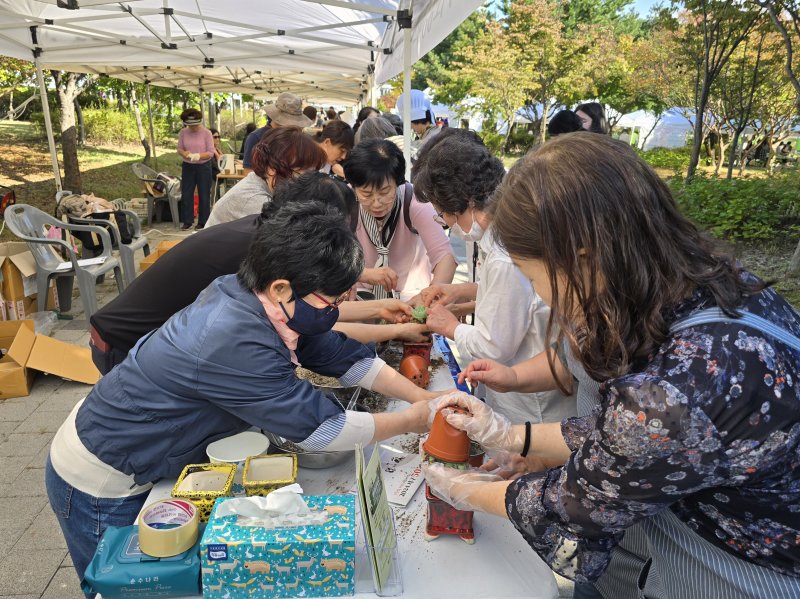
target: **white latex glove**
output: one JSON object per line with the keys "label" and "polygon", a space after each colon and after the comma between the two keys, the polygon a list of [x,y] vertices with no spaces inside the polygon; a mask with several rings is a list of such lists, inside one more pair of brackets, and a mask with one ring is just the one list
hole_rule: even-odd
{"label": "white latex glove", "polygon": [[460,430],[465,431],[470,438],[478,443],[487,451],[506,451],[514,453],[521,451],[524,440],[524,433],[514,429],[511,422],[503,416],[492,411],[484,402],[464,392],[456,391],[443,396],[442,408],[449,406],[458,406],[468,411],[468,414],[462,414],[449,410],[444,410],[443,414],[448,423]]}
{"label": "white latex glove", "polygon": [[504,480],[501,476],[479,469],[471,468],[465,471],[445,466],[438,462],[430,463],[423,456],[422,465],[422,471],[431,490],[436,496],[445,501],[458,510],[473,511],[479,508],[471,500],[471,494],[482,485]]}
{"label": "white latex glove", "polygon": [[198,153],[190,153],[188,156],[189,160],[193,162],[199,161],[200,159],[200,154]]}

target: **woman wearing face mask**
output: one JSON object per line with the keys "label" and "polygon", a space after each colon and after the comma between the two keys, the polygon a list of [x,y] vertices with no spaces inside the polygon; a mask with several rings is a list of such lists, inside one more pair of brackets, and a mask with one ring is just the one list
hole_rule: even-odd
{"label": "woman wearing face mask", "polygon": [[[132,524],[155,480],[177,476],[186,464],[205,462],[207,444],[255,426],[285,437],[307,450],[342,450],[377,441],[403,432],[427,430],[433,393],[423,391],[389,367],[368,347],[330,330],[337,318],[337,307],[363,269],[363,252],[339,211],[318,201],[306,201],[278,206],[259,228],[238,273],[219,277],[191,304],[137,343],[126,359],[101,380],[68,417],[54,438],[47,465],[46,482],[49,498],[64,533],[78,576],[82,576],[106,527]],[[358,385],[414,403],[409,409],[393,413],[373,414],[345,411],[338,403],[293,373],[300,364],[321,375],[338,377],[344,386]]]}
{"label": "woman wearing face mask", "polygon": [[[427,325],[430,330],[454,340],[460,356],[465,361],[487,358],[509,366],[528,360],[545,349],[545,333],[550,311],[507,254],[495,241],[489,212],[495,190],[506,174],[502,162],[471,137],[451,136],[439,141],[424,154],[420,170],[415,167],[415,186],[421,201],[430,201],[442,222],[450,227],[451,234],[474,244],[476,283],[434,285],[422,291],[421,296],[424,304],[429,307]],[[476,392],[496,411],[516,422],[556,422],[576,414],[576,401],[557,390],[536,393],[500,392],[482,387]],[[476,299],[474,324],[461,324],[448,306],[463,305]]]}

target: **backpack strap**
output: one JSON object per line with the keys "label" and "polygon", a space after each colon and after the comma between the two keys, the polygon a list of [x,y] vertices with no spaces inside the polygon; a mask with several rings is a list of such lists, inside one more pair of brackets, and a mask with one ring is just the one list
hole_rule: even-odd
{"label": "backpack strap", "polygon": [[800,339],[777,325],[757,315],[743,311],[740,317],[736,318],[731,317],[718,308],[710,308],[698,312],[688,317],[675,322],[670,328],[670,333],[674,334],[687,328],[702,324],[719,322],[724,323],[738,323],[757,330],[774,338],[797,351],[800,351]]}
{"label": "backpack strap", "polygon": [[403,215],[405,226],[413,233],[411,234],[419,235],[418,231],[413,226],[411,222],[410,212],[410,208],[413,195],[413,186],[410,182],[406,182],[404,187],[403,210]]}

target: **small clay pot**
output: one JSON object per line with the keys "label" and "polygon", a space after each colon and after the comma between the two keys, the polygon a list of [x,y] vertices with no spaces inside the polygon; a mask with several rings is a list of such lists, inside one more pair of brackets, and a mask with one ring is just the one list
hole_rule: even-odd
{"label": "small clay pot", "polygon": [[[435,459],[447,462],[459,463],[468,462],[470,455],[470,440],[466,433],[455,428],[448,423],[440,410],[435,415],[429,436],[423,445],[423,450]],[[461,413],[466,413],[466,411],[455,408],[449,408]]]}
{"label": "small clay pot", "polygon": [[407,342],[403,344],[403,358],[413,355],[418,355],[423,357],[429,365],[431,358],[430,358],[432,346],[432,341],[424,343],[409,343]]}
{"label": "small clay pot", "polygon": [[479,444],[474,441],[472,441],[470,445],[470,455],[468,461],[471,467],[479,468],[483,465],[485,457],[485,451]]}
{"label": "small clay pot", "polygon": [[430,382],[430,374],[428,370],[428,364],[422,356],[416,355],[411,355],[402,359],[399,366],[399,370],[402,375],[410,380],[419,387],[425,389]]}

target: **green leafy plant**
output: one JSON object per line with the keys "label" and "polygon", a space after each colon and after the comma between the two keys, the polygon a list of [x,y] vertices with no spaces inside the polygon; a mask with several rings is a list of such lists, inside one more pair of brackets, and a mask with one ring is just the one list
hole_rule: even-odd
{"label": "green leafy plant", "polygon": [[423,304],[412,309],[412,319],[417,322],[423,324],[426,322],[427,316],[427,309]]}

